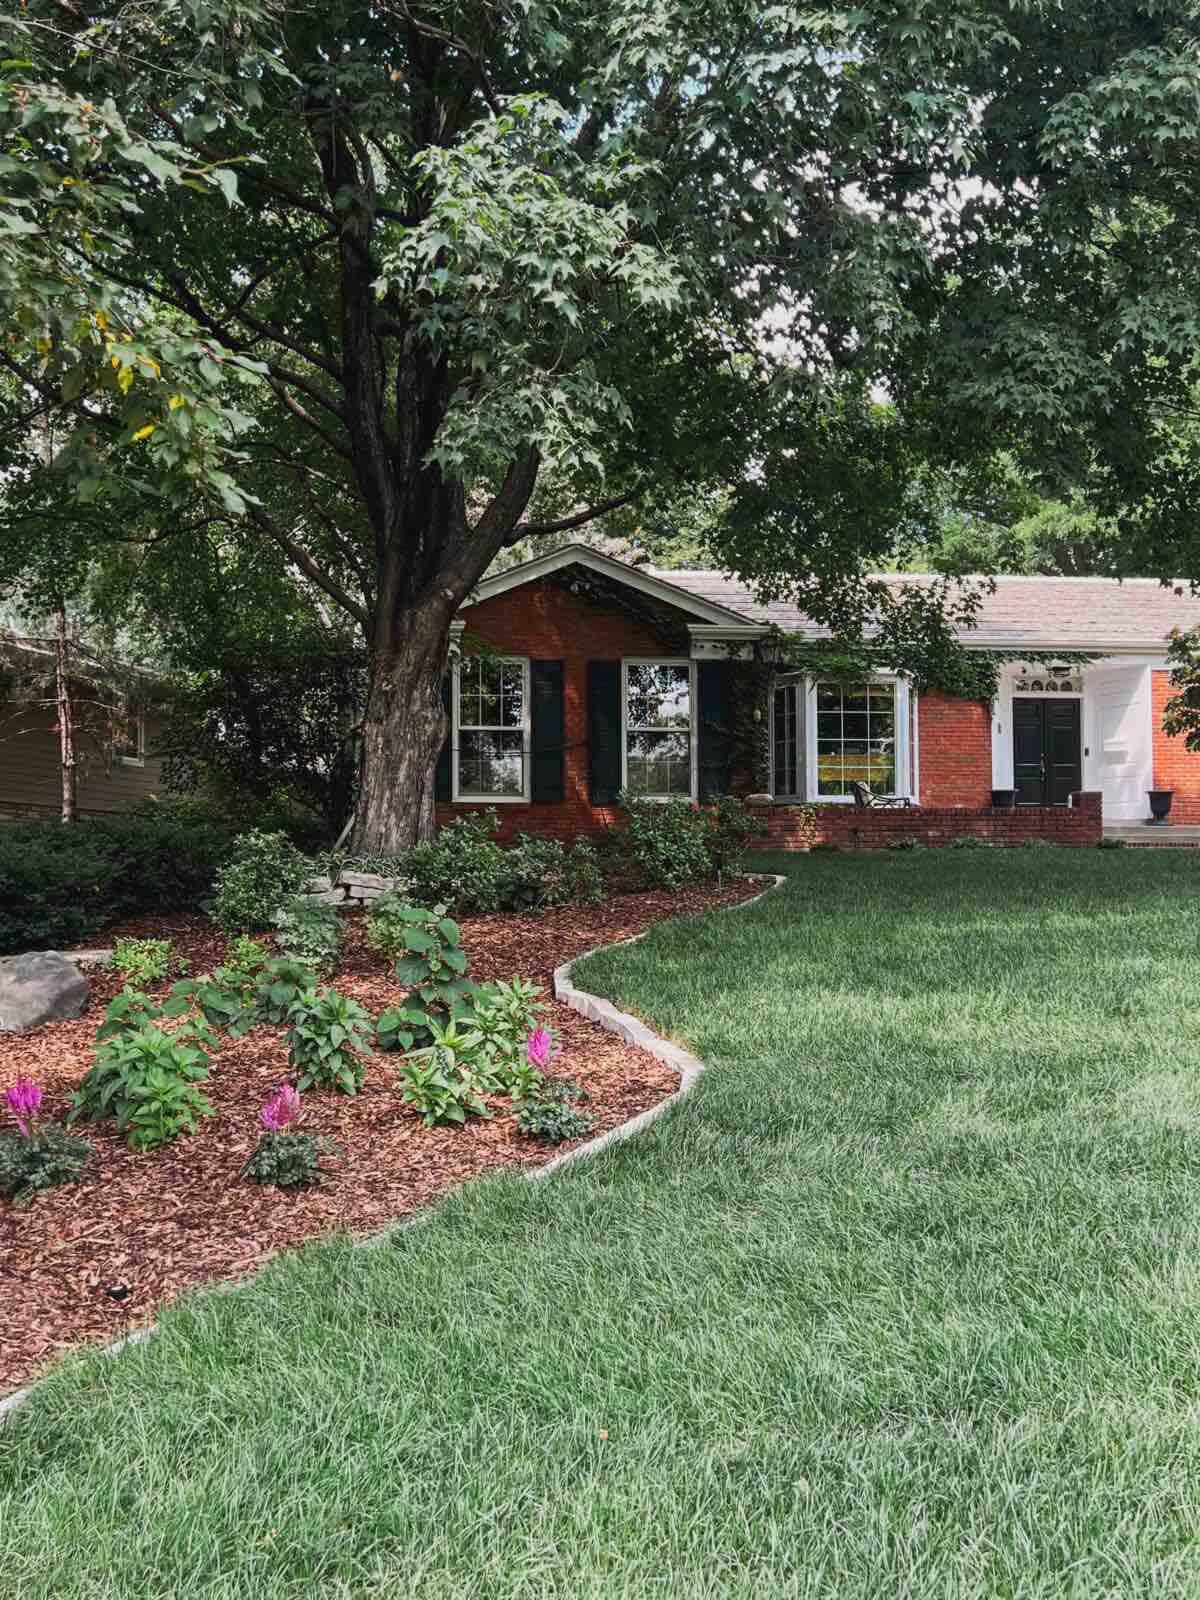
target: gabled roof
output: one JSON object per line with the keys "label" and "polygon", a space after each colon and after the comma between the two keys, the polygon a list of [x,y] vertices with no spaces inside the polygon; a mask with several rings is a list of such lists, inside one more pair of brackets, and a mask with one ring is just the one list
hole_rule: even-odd
{"label": "gabled roof", "polygon": [[[959,634],[964,643],[986,649],[1044,649],[1161,654],[1172,630],[1200,627],[1200,595],[1191,594],[1186,582],[1167,586],[1154,579],[1116,579],[1101,577],[999,576],[992,579],[967,577],[965,584],[993,586],[982,594],[975,627]],[[829,631],[813,623],[793,601],[760,602],[745,582],[717,570],[668,569],[634,566],[574,542],[481,582],[472,599],[473,604],[573,565],[581,565],[693,617],[695,624],[739,629],[777,627],[817,639]],[[925,574],[883,574],[884,581],[897,586],[928,584],[937,580]]]}
{"label": "gabled roof", "polygon": [[649,568],[635,567],[576,542],[559,547],[549,554],[515,566],[482,581],[470,597],[469,605],[476,604],[572,565],[583,566],[691,615],[697,623],[739,625],[754,620],[722,603],[693,592],[675,581],[680,575],[674,572],[663,574]]}

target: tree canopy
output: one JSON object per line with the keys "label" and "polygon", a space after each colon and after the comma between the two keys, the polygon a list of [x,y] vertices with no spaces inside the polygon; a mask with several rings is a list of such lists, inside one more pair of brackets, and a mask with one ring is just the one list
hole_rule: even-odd
{"label": "tree canopy", "polygon": [[1,435],[8,451],[49,411],[66,439],[55,462],[61,493],[122,509],[132,499],[167,508],[120,518],[157,538],[182,518],[227,520],[288,560],[302,585],[356,628],[371,663],[356,842],[375,851],[405,844],[432,824],[429,776],[444,728],[439,689],[452,615],[501,551],[637,504],[646,514],[688,492],[720,502],[715,555],[769,592],[798,591],[811,613],[850,632],[887,600],[863,574],[923,512],[931,477],[976,475],[998,444],[1086,479],[1098,498],[1121,496],[1130,550],[1168,527],[1182,555],[1194,460],[1177,427],[1194,378],[1199,70],[1192,6],[912,0],[821,10],[740,0],[426,4],[418,0],[154,0],[74,6],[34,0],[0,19],[0,293],[5,309]]}

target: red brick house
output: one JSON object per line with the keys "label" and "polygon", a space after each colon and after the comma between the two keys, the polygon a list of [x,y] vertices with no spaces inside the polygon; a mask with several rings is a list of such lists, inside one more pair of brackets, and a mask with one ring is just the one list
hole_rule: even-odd
{"label": "red brick house", "polygon": [[[851,843],[878,843],[897,832],[914,832],[932,842],[971,832],[1009,843],[1036,833],[1071,844],[1096,842],[1102,822],[1136,824],[1148,816],[1147,790],[1173,788],[1172,823],[1200,823],[1200,760],[1160,728],[1169,688],[1165,652],[1170,631],[1200,625],[1200,601],[1147,580],[1000,577],[964,644],[1008,655],[992,706],[916,690],[897,674],[851,688],[774,670],[761,657],[772,627],[816,638],[819,632],[789,603],[759,604],[744,585],[717,572],[633,567],[577,544],[485,580],[455,626],[469,647],[457,656],[447,688],[452,731],[436,773],[439,821],[494,804],[506,833],[522,829],[566,837],[608,825],[621,788],[702,802],[724,792],[760,793],[774,843],[796,842],[812,828],[802,807],[816,806],[819,837]],[[912,810],[865,813],[855,808],[851,785],[861,778],[878,794],[908,797]],[[1016,791],[1013,810],[993,808],[993,791]],[[1085,664],[1053,661],[1054,651],[1092,656]]]}

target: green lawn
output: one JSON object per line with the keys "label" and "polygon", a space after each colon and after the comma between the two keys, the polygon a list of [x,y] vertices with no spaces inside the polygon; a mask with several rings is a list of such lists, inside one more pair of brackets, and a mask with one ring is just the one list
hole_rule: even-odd
{"label": "green lawn", "polygon": [[584,980],[690,1042],[713,1066],[685,1106],[626,1147],[536,1186],[514,1177],[475,1186],[380,1250],[318,1245],[278,1263],[240,1293],[202,1296],[175,1310],[145,1347],[66,1363],[0,1438],[0,1595],[22,1600],[372,1597],[618,1600],[646,1597],[1161,1597],[1200,1595],[1200,854],[1050,850],[813,856],[788,862],[789,886],[754,909],[664,928],[638,946],[591,960]]}

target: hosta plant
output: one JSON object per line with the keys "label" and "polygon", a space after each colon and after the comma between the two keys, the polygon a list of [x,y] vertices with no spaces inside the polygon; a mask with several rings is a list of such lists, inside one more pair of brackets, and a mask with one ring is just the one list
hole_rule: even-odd
{"label": "hosta plant", "polygon": [[287,1037],[290,1062],[296,1074],[296,1088],[302,1092],[310,1088],[335,1089],[347,1094],[355,1094],[362,1083],[365,1072],[364,1057],[371,1054],[371,1018],[358,1002],[331,989],[305,990],[289,1006]]}
{"label": "hosta plant", "polygon": [[172,1035],[152,1023],[138,1029],[116,1034],[97,1045],[93,1063],[73,1099],[70,1122],[80,1117],[93,1122],[112,1115],[132,1146],[147,1150],[197,1129],[200,1117],[212,1115],[212,1105],[196,1085],[209,1077],[209,1051],[216,1041],[201,1021],[184,1022]]}
{"label": "hosta plant", "polygon": [[61,1127],[41,1120],[39,1114],[43,1096],[41,1088],[31,1078],[18,1079],[5,1094],[5,1102],[17,1126],[17,1134],[0,1133],[0,1194],[20,1205],[27,1203],[36,1193],[76,1179],[94,1152],[90,1144],[69,1134]]}

